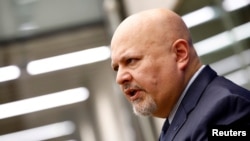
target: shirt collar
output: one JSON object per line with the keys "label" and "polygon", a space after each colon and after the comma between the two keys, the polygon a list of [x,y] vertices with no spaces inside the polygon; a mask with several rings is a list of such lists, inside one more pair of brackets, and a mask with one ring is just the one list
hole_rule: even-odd
{"label": "shirt collar", "polygon": [[168,118],[170,125],[172,121],[178,108],[180,104],[188,89],[193,82],[205,66],[206,65],[202,65],[195,73],[189,81],[186,87],[182,93],[176,104],[170,113]]}

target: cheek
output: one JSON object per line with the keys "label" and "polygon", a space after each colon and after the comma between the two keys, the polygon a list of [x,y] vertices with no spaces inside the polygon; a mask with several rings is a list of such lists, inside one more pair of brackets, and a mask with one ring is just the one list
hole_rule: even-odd
{"label": "cheek", "polygon": [[164,78],[161,78],[161,77],[158,72],[156,68],[154,67],[148,67],[142,70],[137,72],[137,79],[136,79],[141,87],[143,87],[148,93],[152,93],[153,94],[157,92],[159,85]]}
{"label": "cheek", "polygon": [[[149,84],[153,94],[157,97],[161,95],[163,95],[160,93],[164,93],[164,94],[169,93],[170,89],[173,89],[175,86],[176,76],[177,70],[173,68],[170,64],[170,66],[164,66],[163,65],[156,67],[155,65],[154,69],[150,69],[152,70],[147,74],[150,74],[150,77],[149,75],[147,80],[147,78],[145,78],[145,81],[151,82]],[[146,77],[148,76],[144,76]]]}
{"label": "cheek", "polygon": [[161,91],[162,87],[164,87],[168,84],[165,84],[167,77],[169,69],[167,68],[170,66],[166,65],[165,66],[162,64],[168,64],[165,62],[163,63],[162,59],[159,63],[159,60],[158,60],[153,62],[151,61],[145,62],[140,65],[136,70],[134,70],[133,76],[135,81],[149,93],[152,95],[156,95]]}

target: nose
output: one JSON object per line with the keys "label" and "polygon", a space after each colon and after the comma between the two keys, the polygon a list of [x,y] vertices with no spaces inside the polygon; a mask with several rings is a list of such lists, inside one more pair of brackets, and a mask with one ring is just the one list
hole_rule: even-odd
{"label": "nose", "polygon": [[119,70],[117,72],[116,78],[116,82],[121,85],[125,83],[126,82],[127,82],[131,81],[132,77],[132,76],[129,71],[128,71],[125,69],[119,68]]}

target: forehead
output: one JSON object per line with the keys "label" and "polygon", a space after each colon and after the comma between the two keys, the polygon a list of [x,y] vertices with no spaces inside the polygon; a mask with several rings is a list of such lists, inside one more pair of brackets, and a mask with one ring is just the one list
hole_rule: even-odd
{"label": "forehead", "polygon": [[136,24],[137,22],[129,25],[127,24],[122,24],[116,31],[112,39],[111,44],[111,58],[113,63],[116,63],[125,57],[133,57],[134,55],[138,55],[142,54],[145,55],[149,53],[152,54],[159,45],[160,47],[162,43],[163,42],[159,39],[162,38],[159,33],[161,33],[162,32],[157,30],[159,29],[154,28],[151,26],[145,26],[148,24],[139,24],[141,25]]}
{"label": "forehead", "polygon": [[122,44],[119,46],[112,46],[111,49],[111,56],[112,62],[117,62],[121,60],[123,58],[130,56],[141,53],[145,52],[139,48],[141,47],[130,46],[124,45],[126,44]]}
{"label": "forehead", "polygon": [[126,55],[137,52],[143,51],[143,45],[146,44],[142,42],[143,38],[139,36],[141,35],[136,34],[130,35],[126,31],[124,32],[120,32],[113,37],[111,44],[111,58],[112,60],[118,58],[120,58]]}

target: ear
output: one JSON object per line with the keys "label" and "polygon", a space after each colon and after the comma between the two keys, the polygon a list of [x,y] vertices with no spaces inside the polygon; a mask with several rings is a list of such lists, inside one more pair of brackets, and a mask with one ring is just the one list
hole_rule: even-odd
{"label": "ear", "polygon": [[176,61],[178,65],[178,67],[182,70],[184,70],[188,64],[190,58],[189,57],[190,46],[189,45],[187,41],[183,39],[179,39],[174,42],[172,47],[173,47],[176,57]]}

